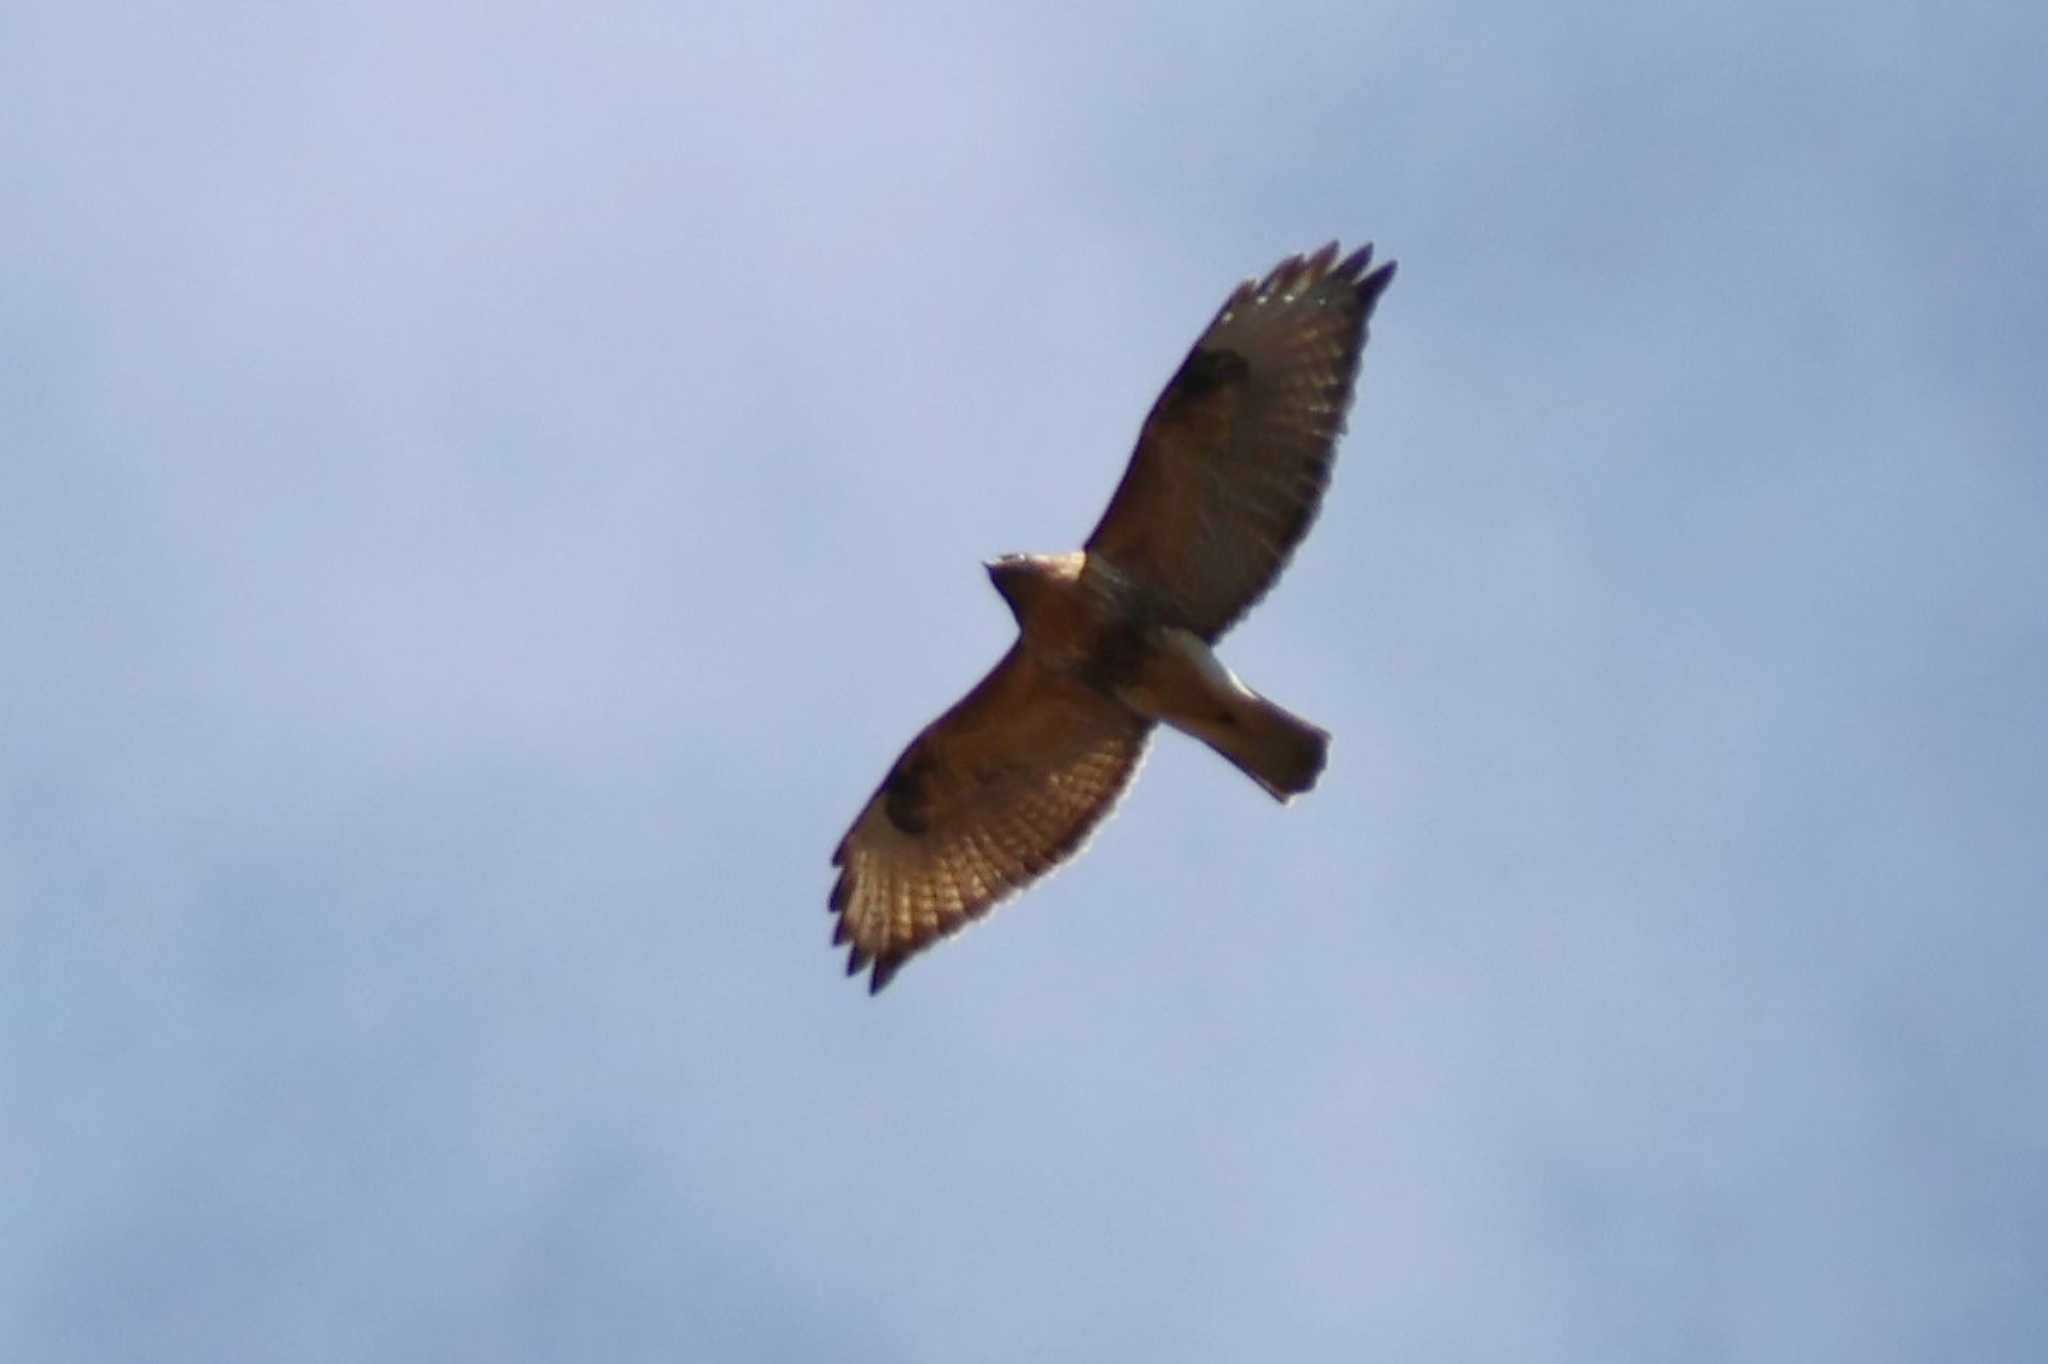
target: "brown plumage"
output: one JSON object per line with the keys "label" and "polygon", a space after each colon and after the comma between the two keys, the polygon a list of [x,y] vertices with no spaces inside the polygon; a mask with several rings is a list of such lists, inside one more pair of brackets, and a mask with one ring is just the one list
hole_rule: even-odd
{"label": "brown plumage", "polygon": [[987,567],[1018,621],[1020,638],[986,678],[910,743],[834,853],[834,943],[849,944],[849,975],[872,963],[870,990],[879,991],[908,957],[960,928],[1077,851],[1131,781],[1155,723],[1164,722],[1209,744],[1281,802],[1312,787],[1325,762],[1328,734],[1244,687],[1208,647],[1269,589],[1318,512],[1376,303],[1395,274],[1392,261],[1370,270],[1371,246],[1339,261],[1334,242],[1310,256],[1296,256],[1234,290],[1154,404],[1123,480],[1083,550],[1068,555],[1006,556]]}

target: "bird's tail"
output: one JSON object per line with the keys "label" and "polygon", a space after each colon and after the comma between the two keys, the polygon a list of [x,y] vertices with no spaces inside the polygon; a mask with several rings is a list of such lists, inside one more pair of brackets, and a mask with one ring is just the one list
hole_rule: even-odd
{"label": "bird's tail", "polygon": [[1185,629],[1169,628],[1159,631],[1130,681],[1118,689],[1119,698],[1141,715],[1165,723],[1208,744],[1281,803],[1312,788],[1324,768],[1330,736],[1325,731],[1251,690],[1224,667],[1204,641]]}
{"label": "bird's tail", "polygon": [[1282,803],[1312,788],[1326,765],[1330,734],[1253,691],[1243,690],[1221,714],[1182,724],[1246,774],[1271,796]]}

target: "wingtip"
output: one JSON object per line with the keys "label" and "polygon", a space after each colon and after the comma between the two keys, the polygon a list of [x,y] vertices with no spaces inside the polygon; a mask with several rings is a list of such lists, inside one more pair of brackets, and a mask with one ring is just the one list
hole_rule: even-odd
{"label": "wingtip", "polygon": [[1391,284],[1397,273],[1397,261],[1387,260],[1376,267],[1357,282],[1357,295],[1365,317],[1370,318],[1380,298]]}
{"label": "wingtip", "polygon": [[1333,272],[1337,276],[1347,278],[1356,278],[1363,274],[1372,261],[1375,248],[1373,242],[1366,242],[1338,265]]}
{"label": "wingtip", "polygon": [[[847,978],[857,977],[864,969],[871,968],[867,993],[871,996],[877,994],[889,984],[906,958],[904,954],[890,952],[874,953],[856,943],[849,948],[845,971]],[[835,945],[846,942],[850,936],[843,918],[836,927],[833,939]]]}
{"label": "wingtip", "polygon": [[885,955],[876,959],[871,975],[868,992],[871,997],[880,993],[891,981],[904,960],[901,956]]}

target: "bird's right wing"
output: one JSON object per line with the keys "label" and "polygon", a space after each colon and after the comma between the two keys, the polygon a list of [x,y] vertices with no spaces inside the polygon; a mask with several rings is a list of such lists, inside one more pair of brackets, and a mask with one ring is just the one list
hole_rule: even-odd
{"label": "bird's right wing", "polygon": [[908,957],[961,928],[1074,853],[1112,807],[1138,767],[1150,725],[1074,680],[1046,672],[1017,645],[965,698],[924,730],[906,749],[839,845],[832,862],[841,869],[828,905],[838,917],[833,942],[850,944],[848,974],[872,962],[871,991],[879,991]]}

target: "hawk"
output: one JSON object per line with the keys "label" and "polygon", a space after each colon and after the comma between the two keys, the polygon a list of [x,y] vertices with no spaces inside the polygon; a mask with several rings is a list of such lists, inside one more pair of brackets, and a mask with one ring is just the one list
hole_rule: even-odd
{"label": "hawk", "polygon": [[1316,516],[1345,420],[1374,308],[1396,273],[1393,261],[1371,269],[1371,245],[1340,260],[1335,242],[1312,254],[1289,257],[1258,282],[1247,280],[1230,294],[1148,413],[1124,477],[1083,549],[1067,554],[1002,556],[985,567],[1018,622],[1019,637],[993,671],[904,750],[833,854],[833,943],[849,945],[848,975],[871,964],[870,993],[881,990],[910,956],[957,931],[1079,850],[1131,781],[1153,728],[1161,722],[1206,743],[1281,803],[1311,788],[1324,768],[1329,734],[1247,688],[1217,658],[1210,647],[1270,588]]}

